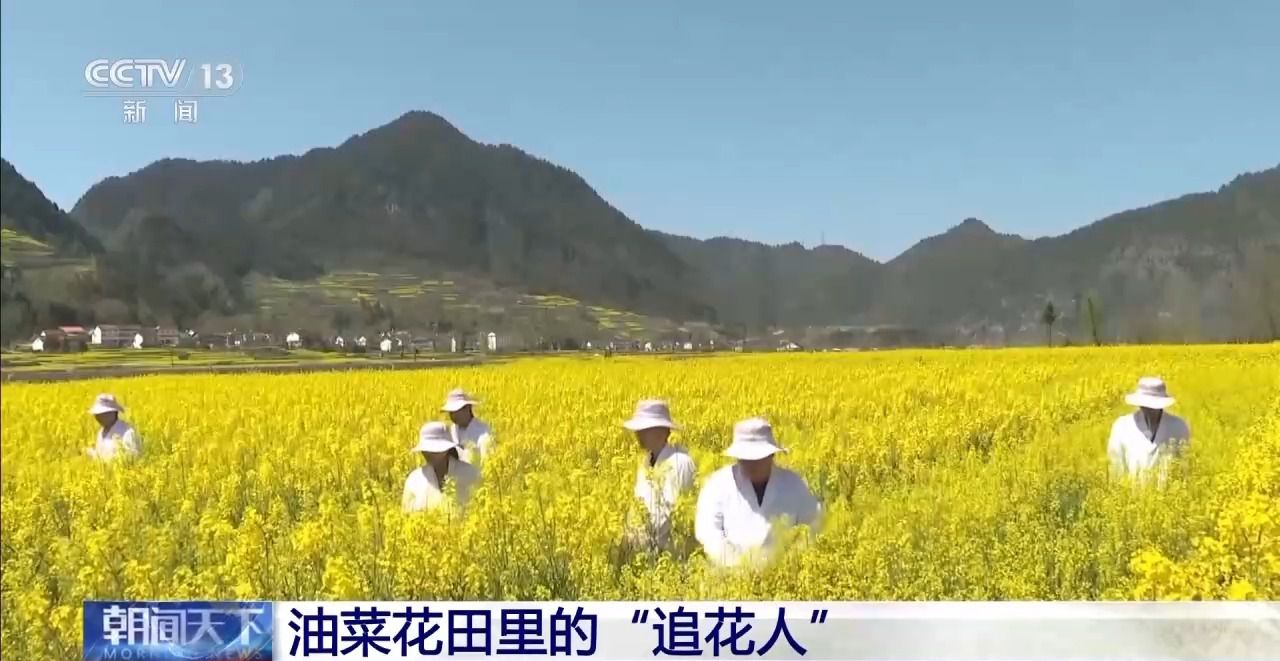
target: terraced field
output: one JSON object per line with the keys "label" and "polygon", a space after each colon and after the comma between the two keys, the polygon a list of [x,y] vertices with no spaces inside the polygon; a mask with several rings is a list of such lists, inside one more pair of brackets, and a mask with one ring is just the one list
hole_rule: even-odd
{"label": "terraced field", "polygon": [[358,318],[361,304],[376,302],[395,311],[405,326],[424,326],[438,319],[460,320],[463,325],[474,323],[477,328],[491,328],[533,336],[563,330],[564,334],[603,340],[631,340],[650,339],[665,333],[707,332],[707,327],[682,327],[665,320],[588,304],[564,296],[527,294],[501,289],[465,276],[433,277],[406,272],[375,273],[356,271],[334,271],[310,281],[288,281],[275,278],[253,277],[251,289],[264,315],[295,319],[314,327],[327,328],[335,312],[343,310]]}

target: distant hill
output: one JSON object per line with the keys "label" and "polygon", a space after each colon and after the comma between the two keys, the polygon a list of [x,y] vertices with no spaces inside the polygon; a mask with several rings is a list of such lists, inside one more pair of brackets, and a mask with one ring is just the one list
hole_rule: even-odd
{"label": "distant hill", "polygon": [[1117,336],[1137,338],[1158,337],[1177,340],[1198,338],[1275,337],[1280,313],[1280,167],[1243,175],[1214,192],[1193,194],[1111,216],[1060,237],[1035,241],[1029,247],[1035,288],[1067,294],[1092,290],[1111,304]]}
{"label": "distant hill", "polygon": [[0,338],[7,341],[26,337],[37,325],[75,322],[76,309],[65,301],[74,297],[70,290],[81,272],[90,268],[90,258],[102,252],[102,246],[98,240],[44,195],[36,185],[25,178],[6,160],[0,159],[0,310]]}
{"label": "distant hill", "polygon": [[52,248],[56,253],[66,255],[87,255],[102,251],[102,247],[99,241],[77,222],[48,199],[38,187],[24,177],[6,160],[0,159],[0,226],[32,239]]}
{"label": "distant hill", "polygon": [[904,325],[929,331],[938,341],[1005,344],[1045,341],[1040,315],[1050,300],[1061,313],[1057,341],[1090,339],[1086,307],[1092,299],[1101,337],[1113,341],[1178,341],[1280,337],[1280,167],[1241,176],[1214,192],[1194,194],[1106,217],[1067,234],[1031,240],[998,232],[979,219],[968,218],[944,233],[924,239],[883,265],[850,251],[829,246],[807,251],[798,245],[769,247],[731,239],[699,240],[665,237],[698,271],[704,295],[726,319],[782,326],[821,324]]}
{"label": "distant hill", "polygon": [[604,201],[578,175],[511,147],[477,144],[434,113],[412,112],[387,125],[352,138],[338,147],[248,164],[170,160],[158,162],[126,177],[108,179],[88,190],[72,213],[98,234],[108,236],[130,216],[157,213],[171,218],[209,247],[214,262],[229,264],[242,255],[252,261],[234,266],[286,278],[309,278],[321,270],[350,266],[376,270],[406,262],[486,276],[501,285],[517,285],[536,293],[557,293],[621,308],[676,318],[706,318],[714,312],[691,295],[690,268],[664,243]]}
{"label": "distant hill", "polygon": [[754,329],[775,326],[817,325],[835,323],[852,318],[870,307],[879,285],[882,268],[880,264],[860,254],[838,246],[821,246],[809,250],[798,244],[772,246],[730,238],[703,240],[659,234],[692,269],[698,295],[713,306],[722,322]]}
{"label": "distant hill", "polygon": [[869,316],[879,321],[926,327],[934,327],[942,320],[952,323],[987,318],[993,313],[992,304],[1015,294],[1022,286],[1021,275],[1027,267],[1026,240],[1016,236],[998,234],[979,219],[969,218],[945,233],[922,240],[885,265],[882,281],[869,309]]}
{"label": "distant hill", "polygon": [[[1104,218],[1063,236],[1031,239],[1000,233],[973,217],[883,263],[838,246],[767,245],[729,238],[702,240],[645,230],[599,196],[579,175],[507,145],[478,144],[436,114],[415,111],[333,147],[249,163],[166,160],[92,186],[71,213],[105,244],[111,254],[150,250],[154,281],[167,278],[166,250],[199,269],[184,276],[183,301],[256,306],[248,280],[297,283],[296,290],[319,285],[327,272],[366,272],[415,281],[456,273],[468,291],[513,292],[486,308],[496,311],[520,305],[518,294],[565,296],[582,304],[672,320],[711,323],[725,332],[749,334],[768,327],[906,325],[943,342],[1022,343],[1045,341],[1039,315],[1049,300],[1063,313],[1056,330],[1063,339],[1084,340],[1085,304],[1091,300],[1106,340],[1139,341],[1274,337],[1280,315],[1280,167],[1242,176],[1214,192],[1198,193]],[[144,297],[151,310],[172,306],[163,283]],[[53,235],[75,235],[62,225]]]}
{"label": "distant hill", "polygon": [[1137,341],[1274,337],[1280,314],[1280,167],[1242,176],[1215,192],[1195,194],[1110,216],[1065,235],[1033,240],[996,233],[973,218],[942,235],[926,239],[887,264],[890,273],[873,309],[875,317],[936,327],[976,329],[998,327],[1003,334],[1024,335],[1038,331],[1038,313],[1050,299],[1067,315],[1063,330],[1078,331],[1088,298],[1105,311],[1106,336]]}

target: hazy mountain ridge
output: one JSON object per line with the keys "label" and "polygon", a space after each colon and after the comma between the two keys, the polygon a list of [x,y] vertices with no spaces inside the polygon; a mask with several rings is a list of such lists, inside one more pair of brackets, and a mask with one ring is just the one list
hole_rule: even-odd
{"label": "hazy mountain ridge", "polygon": [[1044,338],[1037,320],[1047,299],[1056,302],[1074,336],[1085,298],[1105,312],[1106,332],[1119,339],[1158,338],[1177,333],[1219,339],[1266,335],[1280,313],[1280,167],[1239,176],[1217,191],[1194,194],[1109,216],[1061,236],[1033,239],[998,232],[974,217],[881,263],[839,246],[768,245],[724,237],[703,240],[646,230],[605,201],[580,175],[511,146],[479,144],[433,113],[413,112],[333,146],[248,163],[165,159],[123,177],[109,177],[88,190],[71,214],[110,245],[120,247],[120,231],[149,231],[139,218],[168,218],[200,251],[190,259],[207,267],[206,286],[236,294],[236,282],[251,272],[301,280],[338,267],[376,271],[389,264],[409,264],[470,274],[515,290],[568,295],[586,302],[681,320],[705,320],[744,330],[776,326],[904,324],[932,331],[948,341],[1018,342]]}

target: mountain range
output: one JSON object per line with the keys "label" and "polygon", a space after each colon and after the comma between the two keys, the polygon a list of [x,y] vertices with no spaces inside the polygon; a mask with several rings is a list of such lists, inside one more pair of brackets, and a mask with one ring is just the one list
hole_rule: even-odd
{"label": "mountain range", "polygon": [[252,163],[164,159],[125,176],[107,178],[86,192],[68,215],[61,212],[8,164],[4,165],[4,226],[67,251],[94,255],[113,295],[156,311],[185,305],[184,315],[253,304],[242,283],[259,276],[305,284],[336,270],[457,273],[515,291],[561,295],[588,303],[672,320],[699,321],[747,333],[769,328],[896,325],[921,329],[945,341],[1012,343],[1043,340],[1042,312],[1049,301],[1058,308],[1067,337],[1080,337],[1086,303],[1092,305],[1108,339],[1126,341],[1274,338],[1280,313],[1280,167],[1240,176],[1216,191],[1192,194],[1100,219],[1065,235],[1031,240],[997,232],[973,217],[883,263],[840,246],[770,245],[730,238],[696,239],[646,230],[601,197],[576,173],[509,146],[478,143],[432,112],[414,112],[332,147]]}

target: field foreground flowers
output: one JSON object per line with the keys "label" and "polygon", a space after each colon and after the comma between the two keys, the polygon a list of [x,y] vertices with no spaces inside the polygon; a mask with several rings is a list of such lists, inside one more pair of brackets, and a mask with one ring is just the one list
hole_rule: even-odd
{"label": "field foreground flowers", "polygon": [[[742,356],[699,358],[534,359],[487,367],[411,372],[264,376],[182,376],[3,387],[3,656],[69,659],[78,655],[82,599],[860,599],[1280,599],[1280,345],[1245,347],[1178,347]],[[679,505],[672,549],[659,552],[622,545],[639,451],[620,423],[643,396],[669,398],[702,479],[721,465],[733,421],[756,414],[769,417],[790,453],[781,460],[806,478],[826,509],[824,527],[814,543],[791,548],[766,569],[724,575],[706,565],[692,539],[692,496]],[[484,481],[467,511],[406,516],[397,511],[403,479],[419,462],[410,452],[420,423],[435,418],[443,394],[460,385],[485,401],[477,412],[497,430],[498,450],[484,465]],[[1191,453],[1162,491],[1114,484],[1107,480],[1105,446],[1111,421],[1126,410],[1122,397],[1144,373],[1165,376],[1194,435]],[[85,406],[101,390],[118,394],[145,440],[142,460],[104,468],[82,456],[95,431]]]}

